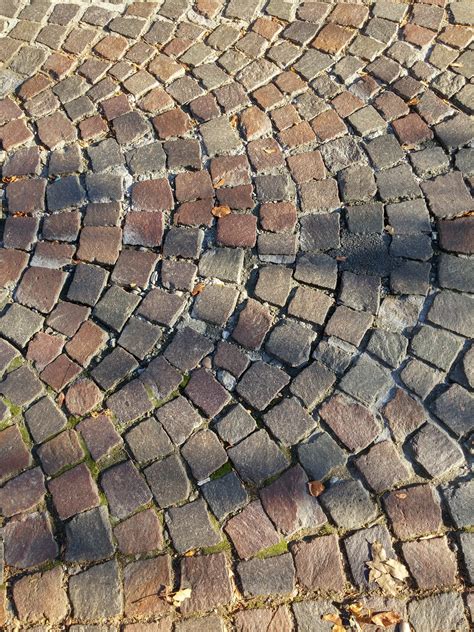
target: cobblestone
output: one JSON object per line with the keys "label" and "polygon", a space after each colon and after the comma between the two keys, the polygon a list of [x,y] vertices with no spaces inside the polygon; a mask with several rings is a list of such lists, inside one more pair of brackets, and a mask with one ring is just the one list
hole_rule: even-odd
{"label": "cobblestone", "polygon": [[[472,421],[472,223],[471,19],[466,1],[404,4],[368,1],[362,4],[195,0],[88,5],[17,0],[0,6],[4,67],[0,100],[4,213],[0,259],[1,312],[0,319],[0,491],[6,571],[0,578],[0,628],[69,627],[77,632],[158,629],[163,632],[236,629],[317,632],[333,625],[321,617],[351,598],[350,581],[372,612],[394,610],[416,630],[469,629],[472,606],[464,593],[472,575],[467,459]],[[371,594],[366,565],[375,539],[412,574],[400,600]],[[177,607],[170,596],[189,587],[192,593]]]}

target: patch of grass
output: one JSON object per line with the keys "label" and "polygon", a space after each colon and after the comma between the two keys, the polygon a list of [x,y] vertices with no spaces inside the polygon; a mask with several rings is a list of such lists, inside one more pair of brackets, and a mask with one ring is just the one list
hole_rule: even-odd
{"label": "patch of grass", "polygon": [[228,461],[210,475],[210,480],[215,480],[221,478],[232,471],[232,467],[229,461]]}
{"label": "patch of grass", "polygon": [[223,539],[221,542],[213,546],[203,548],[202,551],[203,554],[210,554],[222,552],[226,551],[230,551],[230,544],[227,539]]}
{"label": "patch of grass", "polygon": [[265,549],[264,549],[255,556],[259,559],[264,559],[282,554],[288,551],[288,546],[287,542],[283,538],[279,543]]}

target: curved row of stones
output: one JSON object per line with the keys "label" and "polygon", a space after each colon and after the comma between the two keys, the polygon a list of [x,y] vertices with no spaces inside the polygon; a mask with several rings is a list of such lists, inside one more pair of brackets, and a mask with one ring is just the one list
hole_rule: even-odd
{"label": "curved row of stones", "polygon": [[[0,252],[0,485],[1,541],[5,559],[0,588],[0,625],[6,630],[144,631],[324,631],[333,627],[320,616],[337,612],[344,600],[359,600],[377,610],[394,610],[418,632],[468,630],[472,595],[463,592],[474,576],[473,491],[467,471],[473,418],[474,354],[468,343],[474,327],[472,186],[473,12],[469,1],[342,3],[241,0],[170,0],[121,4],[2,0],[1,7],[0,133],[4,192],[3,246]],[[407,587],[394,599],[368,580],[366,565],[375,540],[410,570]],[[308,481],[321,481],[325,490],[317,497],[308,494]],[[190,588],[181,604],[169,595]]]}

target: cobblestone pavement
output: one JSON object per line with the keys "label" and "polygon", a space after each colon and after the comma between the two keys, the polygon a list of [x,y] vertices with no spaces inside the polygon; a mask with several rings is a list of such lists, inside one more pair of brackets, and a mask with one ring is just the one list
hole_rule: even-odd
{"label": "cobblestone pavement", "polygon": [[383,629],[373,612],[386,612],[387,629],[420,632],[468,631],[474,606],[469,587],[474,575],[474,490],[468,471],[473,425],[474,352],[468,337],[474,330],[473,148],[474,9],[471,0],[357,3],[268,0],[172,0],[126,3],[0,0],[1,27],[0,114],[3,202],[0,290],[0,545],[0,629],[81,632],[306,632]]}

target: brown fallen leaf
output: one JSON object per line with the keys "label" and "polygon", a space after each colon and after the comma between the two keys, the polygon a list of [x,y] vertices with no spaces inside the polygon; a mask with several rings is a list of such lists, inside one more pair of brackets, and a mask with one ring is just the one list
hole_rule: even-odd
{"label": "brown fallen leaf", "polygon": [[415,105],[419,104],[420,100],[420,98],[418,97],[414,97],[408,101],[407,104],[411,106],[415,106]]}
{"label": "brown fallen leaf", "polygon": [[324,484],[319,481],[315,480],[316,481],[310,481],[308,482],[308,486],[309,494],[312,496],[316,497],[320,495],[324,490],[325,488]]}
{"label": "brown fallen leaf", "polygon": [[346,632],[346,629],[343,624],[342,620],[339,615],[330,613],[329,613],[322,616],[321,619],[328,622],[333,623],[331,630],[331,632]]}
{"label": "brown fallen leaf", "polygon": [[62,405],[65,399],[65,397],[64,393],[60,393],[56,399],[56,403],[60,406]]}
{"label": "brown fallen leaf", "polygon": [[215,183],[214,184],[214,188],[218,188],[222,187],[225,183],[225,178],[221,178]]}
{"label": "brown fallen leaf", "polygon": [[338,261],[343,262],[347,260],[347,257],[345,256],[336,256],[336,261]]}
{"label": "brown fallen leaf", "polygon": [[200,282],[196,284],[191,292],[191,296],[195,296],[199,294],[204,290],[205,286],[206,285],[202,282]]}
{"label": "brown fallen leaf", "polygon": [[2,183],[9,183],[17,181],[19,179],[18,176],[6,176],[2,178]]}
{"label": "brown fallen leaf", "polygon": [[220,218],[224,217],[230,214],[231,210],[229,206],[228,206],[222,205],[224,206],[217,206],[213,207],[212,211],[211,211],[214,216]]}
{"label": "brown fallen leaf", "polygon": [[273,154],[277,152],[277,149],[275,148],[270,148],[264,147],[263,150],[266,154]]}
{"label": "brown fallen leaf", "polygon": [[379,612],[372,615],[371,620],[372,623],[381,627],[386,628],[401,622],[401,618],[399,614],[395,612],[391,611],[384,612]]}
{"label": "brown fallen leaf", "polygon": [[399,591],[405,587],[405,581],[409,576],[408,572],[405,566],[397,560],[388,558],[385,550],[380,542],[375,541],[371,546],[372,561],[367,561],[366,565],[369,569],[369,582],[373,582],[377,583],[384,593],[393,596],[397,595]]}
{"label": "brown fallen leaf", "polygon": [[18,211],[13,213],[13,217],[23,217],[27,216],[27,214],[26,212]]}

